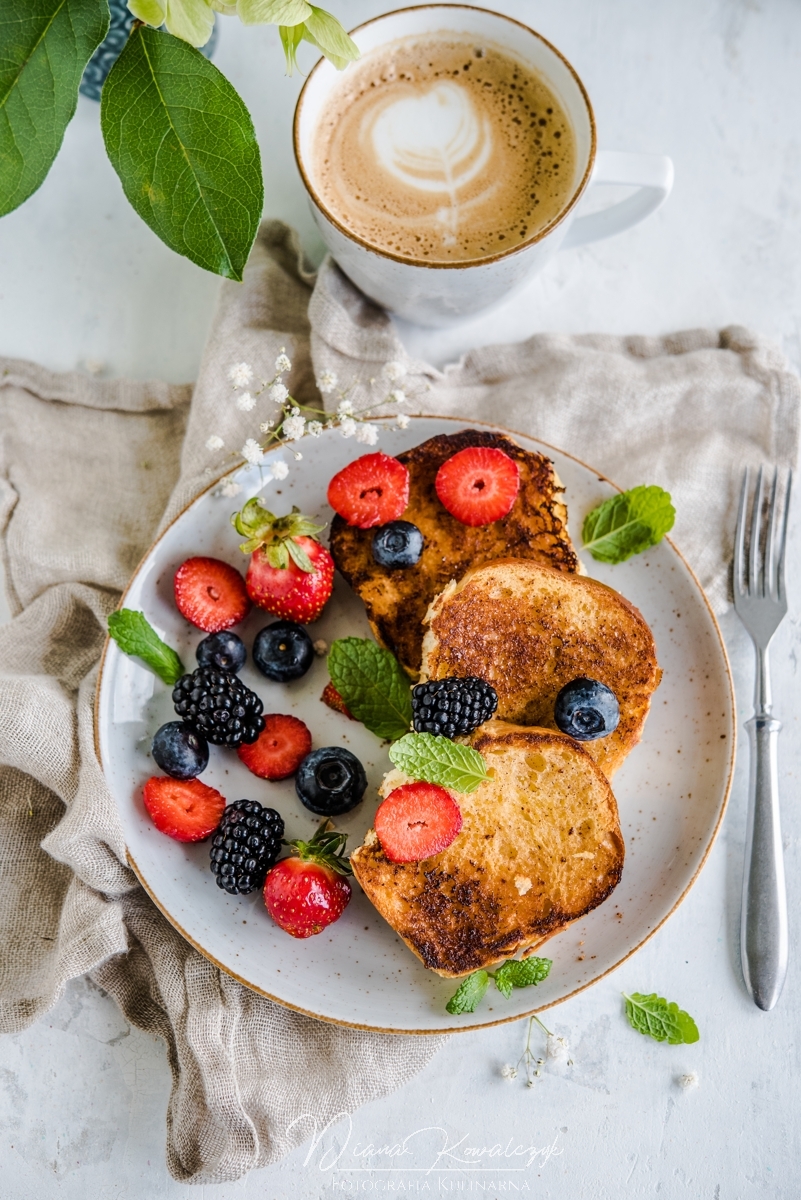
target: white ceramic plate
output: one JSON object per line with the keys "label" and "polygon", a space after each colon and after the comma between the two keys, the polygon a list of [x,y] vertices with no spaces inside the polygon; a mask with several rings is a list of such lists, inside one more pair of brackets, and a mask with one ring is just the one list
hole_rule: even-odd
{"label": "white ceramic plate", "polygon": [[[103,766],[122,819],[131,866],[165,917],[203,954],[246,985],[290,1007],[331,1022],[391,1032],[431,1033],[467,1029],[515,1019],[560,1001],[598,980],[643,944],[677,906],[697,876],[719,827],[730,788],[735,736],[732,682],[719,629],[698,583],[676,549],[667,540],[649,552],[610,568],[587,558],[588,573],[623,592],[642,612],[653,630],[664,675],[641,741],[614,779],[627,853],[622,881],[608,901],[546,945],[553,964],[549,979],[536,988],[516,990],[507,1001],[492,988],[475,1015],[450,1017],[444,1007],[456,985],[425,970],[354,885],[354,897],[340,920],[320,935],[295,941],[270,920],[259,894],[233,898],[218,888],[208,866],[209,844],[183,845],[160,834],[149,820],[140,797],[144,780],[158,771],[148,752],[155,729],[174,717],[169,688],[109,642],[102,665],[96,712],[96,735]],[[140,609],[191,670],[201,633],[180,617],[172,598],[172,578],[179,564],[191,555],[214,555],[244,570],[245,561],[230,523],[230,512],[263,487],[260,468],[245,468],[236,476],[244,489],[235,501],[204,492],[170,527],[144,558],[123,600],[126,607]],[[370,786],[362,805],[338,821],[355,848],[370,825],[377,805],[376,788],[389,764],[385,747],[365,728],[329,710],[319,699],[328,677],[325,658],[319,658],[305,677],[288,685],[270,684],[247,663],[241,678],[263,698],[266,712],[291,712],[306,721],[316,746],[346,744],[364,762]],[[270,482],[261,491],[271,509],[284,513],[293,504],[324,521],[332,517],[325,498],[328,479],[364,449],[332,431],[303,441],[303,459],[282,483]],[[288,837],[309,836],[318,823],[296,798],[293,782],[271,783],[254,778],[232,753],[213,746],[204,780],[232,801],[250,797],[276,808],[285,819]],[[550,455],[563,482],[574,531],[587,511],[613,492],[612,484],[576,459],[516,433],[519,443]],[[362,605],[338,576],[333,596],[312,634],[329,642],[342,635],[370,636]],[[380,448],[393,454],[466,423],[421,416],[404,431],[383,429]],[[257,609],[238,631],[250,649],[255,633],[273,618]]]}

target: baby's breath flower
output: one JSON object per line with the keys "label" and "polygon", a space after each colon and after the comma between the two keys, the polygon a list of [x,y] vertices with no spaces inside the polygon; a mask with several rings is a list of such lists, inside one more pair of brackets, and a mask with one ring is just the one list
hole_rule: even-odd
{"label": "baby's breath flower", "polygon": [[406,429],[410,422],[410,417],[404,413],[398,413],[396,417],[396,421],[398,429]]}
{"label": "baby's breath flower", "polygon": [[385,364],[383,368],[383,375],[391,382],[396,382],[402,378],[407,374],[407,369],[404,363],[394,360]]}
{"label": "baby's breath flower", "polygon": [[282,347],[275,361],[275,370],[278,375],[291,370],[291,361],[285,353],[285,348]]}
{"label": "baby's breath flower", "polygon": [[328,370],[323,370],[317,379],[317,385],[319,390],[323,395],[332,393],[336,388],[338,383],[338,378],[335,372]]}
{"label": "baby's breath flower", "polygon": [[347,399],[343,399],[339,404],[337,410],[339,416],[350,416],[353,412],[353,402]]}
{"label": "baby's breath flower", "polygon": [[358,427],[356,422],[350,416],[344,416],[340,423],[340,432],[344,438],[348,438],[354,436]]}
{"label": "baby's breath flower", "polygon": [[378,442],[379,434],[379,429],[376,425],[366,422],[359,425],[356,434],[356,441],[362,444],[374,445]]}
{"label": "baby's breath flower", "polygon": [[289,465],[282,459],[276,459],[272,465],[272,474],[274,479],[280,481],[287,478],[289,471]]}
{"label": "baby's breath flower", "polygon": [[700,1080],[697,1072],[692,1072],[678,1076],[676,1081],[681,1088],[685,1091],[693,1090],[699,1086]]}
{"label": "baby's breath flower", "polygon": [[288,441],[298,440],[304,436],[306,423],[306,418],[300,415],[298,410],[293,410],[293,415],[284,419],[281,429],[283,435]]}
{"label": "baby's breath flower", "polygon": [[530,1089],[536,1086],[536,1082],[535,1078],[531,1077],[527,1081],[526,1087]]}
{"label": "baby's breath flower", "polygon": [[500,1071],[501,1077],[509,1081],[514,1080],[517,1076],[517,1069],[509,1064],[504,1064]]}
{"label": "baby's breath flower", "polygon": [[224,442],[222,438],[215,434],[209,437],[205,443],[206,449],[212,452],[220,450],[224,447]]}
{"label": "baby's breath flower", "polygon": [[275,423],[272,419],[267,421],[263,422],[259,425],[260,432],[265,433],[269,432],[273,428]]}
{"label": "baby's breath flower", "polygon": [[389,401],[401,405],[405,403],[407,399],[406,394],[403,390],[398,388],[399,389],[393,389],[389,394]]}
{"label": "baby's breath flower", "polygon": [[250,384],[254,377],[253,368],[247,362],[241,362],[231,366],[228,373],[228,377],[235,387],[246,387]]}
{"label": "baby's breath flower", "polygon": [[221,495],[227,497],[233,497],[237,495],[241,492],[241,485],[230,478],[222,483],[219,490]]}
{"label": "baby's breath flower", "polygon": [[269,388],[269,398],[276,404],[283,404],[289,396],[289,392],[285,385],[280,382],[276,382]]}
{"label": "baby's breath flower", "polygon": [[546,1046],[546,1054],[549,1059],[560,1060],[567,1056],[569,1049],[569,1044],[565,1038],[551,1034],[548,1034]]}
{"label": "baby's breath flower", "polygon": [[261,447],[256,440],[248,437],[240,452],[243,458],[252,465],[258,465],[262,463],[264,457],[264,453]]}
{"label": "baby's breath flower", "polygon": [[328,643],[323,639],[317,639],[313,644],[313,648],[317,656],[322,657],[326,655],[328,651]]}
{"label": "baby's breath flower", "polygon": [[317,420],[310,420],[307,424],[307,432],[314,437],[320,436],[323,430],[323,426],[321,422]]}
{"label": "baby's breath flower", "polygon": [[237,397],[236,402],[237,408],[244,412],[249,412],[255,407],[256,399],[249,391],[244,391]]}

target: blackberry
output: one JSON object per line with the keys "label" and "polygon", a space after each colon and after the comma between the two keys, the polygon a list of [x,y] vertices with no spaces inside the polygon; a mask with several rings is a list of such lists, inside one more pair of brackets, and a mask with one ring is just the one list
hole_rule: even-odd
{"label": "blackberry", "polygon": [[471,732],[493,715],[497,707],[497,695],[493,687],[478,677],[469,676],[464,678],[449,678],[417,684],[412,690],[413,727],[416,732],[426,732],[451,738]]}
{"label": "blackberry", "polygon": [[250,893],[263,886],[267,871],[274,865],[281,848],[284,831],[284,822],[279,813],[270,808],[265,808],[257,801],[242,800],[228,806],[224,811],[221,823],[213,839],[210,854],[210,867],[220,888],[233,895]]}
{"label": "blackberry", "polygon": [[204,665],[180,678],[174,688],[172,696],[176,713],[191,727],[210,743],[236,748],[243,743],[249,744],[255,742],[264,728],[262,700],[241,682],[235,674]]}

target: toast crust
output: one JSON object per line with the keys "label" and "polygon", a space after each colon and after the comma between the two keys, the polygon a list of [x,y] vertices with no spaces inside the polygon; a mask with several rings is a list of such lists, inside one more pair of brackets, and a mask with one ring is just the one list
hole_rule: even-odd
{"label": "toast crust", "polygon": [[[409,503],[402,517],[422,530],[425,546],[417,566],[409,569],[383,568],[374,561],[371,549],[373,530],[356,529],[336,515],[331,526],[330,549],[338,569],[363,602],[377,642],[394,652],[406,671],[415,679],[420,673],[424,617],[429,605],[451,579],[459,579],[470,567],[510,555],[539,562],[568,573],[581,569],[567,530],[567,513],[562,498],[563,488],[548,457],[521,448],[511,438],[488,431],[466,429],[451,435],[439,435],[396,457],[408,467],[410,482]],[[436,495],[435,480],[440,465],[463,448],[483,445],[501,449],[519,465],[521,489],[509,516],[486,527],[468,527],[447,513]]]}
{"label": "toast crust", "polygon": [[424,641],[422,678],[476,675],[491,684],[498,694],[497,718],[518,724],[556,729],[553,713],[557,694],[569,681],[582,676],[598,680],[613,690],[621,707],[618,728],[607,737],[581,744],[610,778],[641,737],[653,693],[661,679],[652,632],[637,608],[613,589],[586,576],[568,575],[529,560],[505,559],[469,570],[460,582],[448,585],[432,604],[426,618],[428,627]]}
{"label": "toast crust", "polygon": [[[395,864],[387,860],[372,829],[350,860],[354,874],[371,902],[426,967],[445,977],[457,977],[494,964],[520,952],[530,954],[547,939],[603,902],[620,880],[625,855],[616,802],[606,778],[579,744],[562,734],[490,720],[468,739],[484,757],[494,776],[470,795],[452,794],[463,814],[462,830],[448,849],[420,863]],[[380,794],[386,795],[408,779],[395,770],[385,778]]]}

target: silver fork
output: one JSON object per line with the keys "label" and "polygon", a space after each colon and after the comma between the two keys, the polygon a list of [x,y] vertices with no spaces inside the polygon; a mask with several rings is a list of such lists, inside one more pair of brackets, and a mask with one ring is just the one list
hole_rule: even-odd
{"label": "silver fork", "polygon": [[786,613],[785,566],[787,524],[792,478],[789,471],[783,503],[777,503],[778,471],[774,469],[766,518],[763,522],[765,472],[760,467],[752,509],[748,551],[745,545],[750,474],[746,468],[741,491],[734,548],[733,587],[735,608],[755,646],[757,662],[753,716],[747,723],[751,746],[748,818],[741,917],[741,962],[745,983],[756,1005],[766,1012],[774,1007],[782,991],[788,963],[788,924],[777,776],[777,741],[781,723],[772,713],[768,649],[773,636]]}

